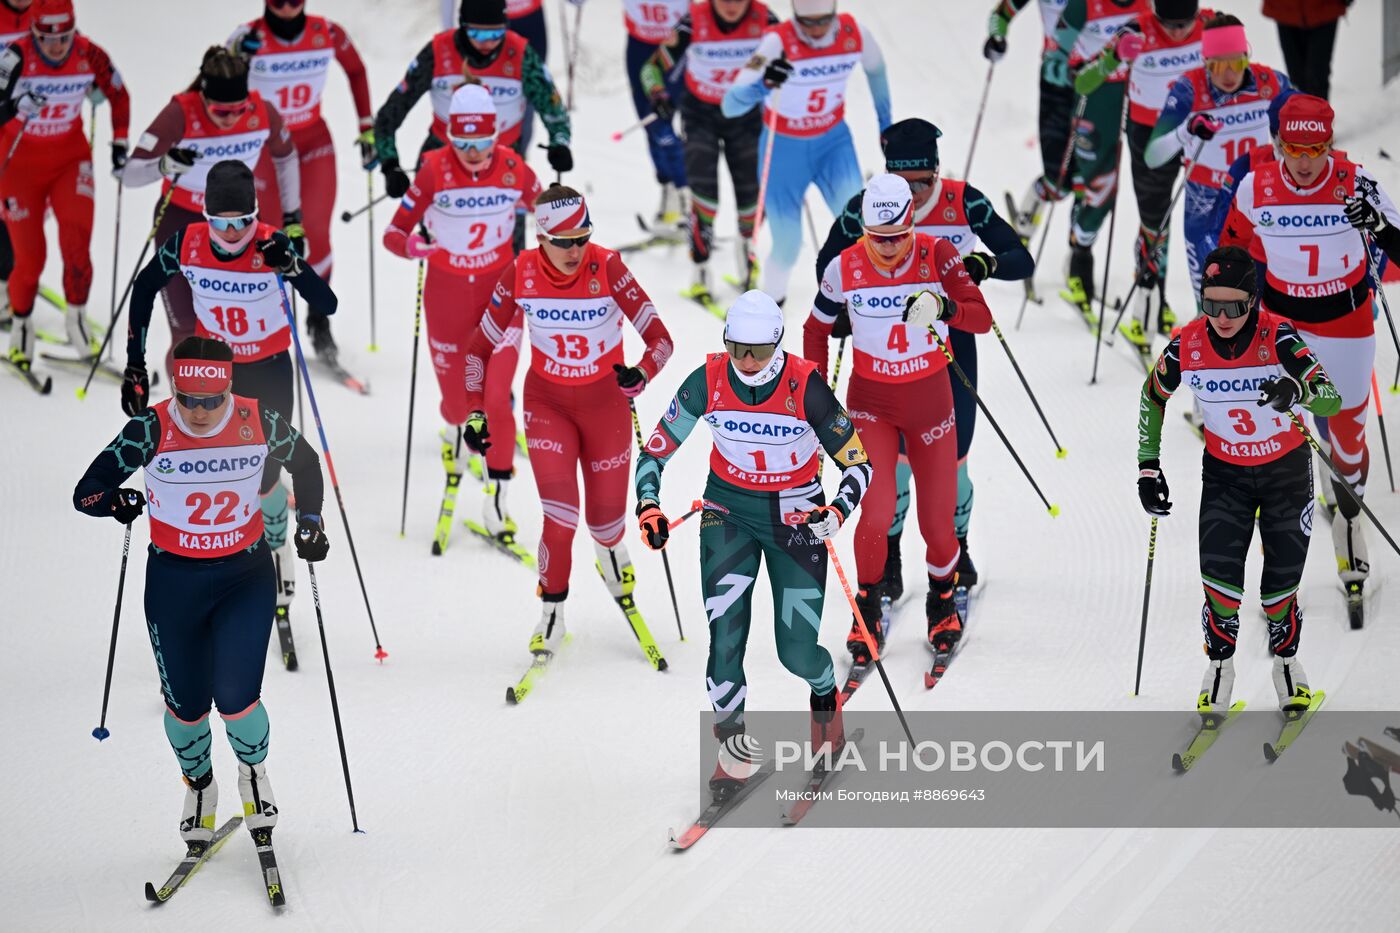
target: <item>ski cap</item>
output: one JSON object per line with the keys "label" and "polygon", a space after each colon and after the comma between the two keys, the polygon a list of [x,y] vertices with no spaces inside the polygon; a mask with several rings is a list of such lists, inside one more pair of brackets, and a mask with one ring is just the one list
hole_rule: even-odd
{"label": "ski cap", "polygon": [[76,28],[76,20],[72,0],[36,0],[31,9],[31,28],[33,33],[40,35],[53,36],[71,32]]}
{"label": "ski cap", "polygon": [[836,14],[837,0],[793,0],[792,5],[794,16],[807,17],[818,17]]}
{"label": "ski cap", "polygon": [[464,84],[455,91],[451,99],[448,130],[448,136],[458,138],[468,138],[494,136],[496,131],[497,113],[490,91],[480,84]]}
{"label": "ski cap", "polygon": [[174,359],[172,381],[175,392],[185,394],[206,396],[219,395],[227,392],[231,385],[232,364],[230,361],[189,358]]}
{"label": "ski cap", "polygon": [[1207,287],[1225,287],[1243,290],[1252,296],[1257,293],[1256,266],[1253,259],[1245,249],[1237,246],[1223,246],[1215,249],[1205,259],[1201,281],[1202,291]]}
{"label": "ski cap", "polygon": [[1291,87],[1282,91],[1272,100],[1268,109],[1268,117],[1271,137],[1275,138],[1279,137],[1280,117],[1281,109],[1285,103],[1300,92]]}
{"label": "ski cap", "polygon": [[1160,21],[1176,22],[1191,20],[1197,16],[1198,10],[1198,0],[1153,0],[1152,6],[1155,17]]}
{"label": "ski cap", "polygon": [[881,146],[885,159],[885,170],[889,172],[904,171],[938,171],[939,165],[938,140],[942,134],[934,124],[920,118],[909,118],[890,125],[881,136]]}
{"label": "ski cap", "polygon": [[565,232],[592,228],[591,217],[585,200],[581,194],[574,194],[554,201],[542,199],[538,200],[535,207],[536,224],[540,233],[547,237],[560,235]]}
{"label": "ski cap", "polygon": [[468,24],[486,26],[503,25],[507,24],[506,0],[462,0],[459,15],[459,22],[463,27]]}
{"label": "ski cap", "polygon": [[740,295],[728,310],[724,331],[724,341],[753,345],[776,345],[781,342],[785,328],[782,310],[768,294],[759,290],[750,290]]}
{"label": "ski cap", "polygon": [[872,177],[863,194],[861,208],[863,226],[867,228],[884,227],[907,227],[912,224],[913,198],[908,182],[900,176],[886,173]]}
{"label": "ski cap", "polygon": [[1328,101],[1313,95],[1299,93],[1290,97],[1280,110],[1279,140],[1283,143],[1304,146],[1320,145],[1331,142],[1333,135],[1334,112]]}
{"label": "ski cap", "polygon": [[257,200],[253,173],[243,161],[228,159],[219,162],[210,168],[206,182],[204,212],[209,215],[236,212],[242,216],[257,213]]}
{"label": "ski cap", "polygon": [[1202,35],[1202,56],[1204,60],[1233,58],[1249,54],[1249,48],[1244,25],[1226,25],[1205,28]]}

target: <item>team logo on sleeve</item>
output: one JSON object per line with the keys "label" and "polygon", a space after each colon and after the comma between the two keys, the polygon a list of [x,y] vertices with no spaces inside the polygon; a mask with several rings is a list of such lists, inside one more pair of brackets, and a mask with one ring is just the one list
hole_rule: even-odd
{"label": "team logo on sleeve", "polygon": [[679,412],[679,407],[677,399],[673,398],[668,406],[663,419],[668,422],[674,422],[678,416]]}

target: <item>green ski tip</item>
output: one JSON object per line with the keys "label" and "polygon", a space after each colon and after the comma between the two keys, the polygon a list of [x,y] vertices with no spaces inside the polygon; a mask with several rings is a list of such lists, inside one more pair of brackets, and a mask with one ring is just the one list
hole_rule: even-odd
{"label": "green ski tip", "polygon": [[1056,458],[1059,459],[1065,459],[1068,453],[1067,449],[1062,447],[1057,449]]}
{"label": "green ski tip", "polygon": [[1053,517],[1058,517],[1061,512],[1060,507],[1056,504],[1052,504],[1049,508],[1049,514]]}
{"label": "green ski tip", "polygon": [[86,391],[83,387],[78,387],[75,391],[76,398],[80,400],[85,400],[86,395]]}
{"label": "green ski tip", "polygon": [[379,348],[377,344],[370,343],[367,348],[368,352],[378,352]]}

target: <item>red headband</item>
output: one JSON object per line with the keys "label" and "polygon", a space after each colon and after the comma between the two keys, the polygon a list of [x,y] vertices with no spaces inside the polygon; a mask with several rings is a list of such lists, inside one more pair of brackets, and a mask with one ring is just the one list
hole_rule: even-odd
{"label": "red headband", "polygon": [[208,360],[188,358],[174,360],[173,386],[176,392],[194,395],[215,395],[227,392],[231,384],[231,362],[220,360]]}
{"label": "red headband", "polygon": [[496,132],[496,113],[451,113],[449,119],[449,136],[456,138],[483,137],[494,136]]}
{"label": "red headband", "polygon": [[585,200],[580,197],[551,202],[538,203],[535,211],[537,224],[541,233],[550,236],[563,232],[591,228],[591,220]]}

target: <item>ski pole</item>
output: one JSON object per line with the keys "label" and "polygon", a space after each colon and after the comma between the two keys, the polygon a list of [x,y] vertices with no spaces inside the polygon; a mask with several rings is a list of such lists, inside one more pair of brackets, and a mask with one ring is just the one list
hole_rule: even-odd
{"label": "ski pole", "polygon": [[962,177],[964,181],[968,179],[979,136],[985,110],[988,100],[991,82],[995,66],[994,62],[988,64],[987,73],[970,143],[965,169]]}
{"label": "ski pole", "polygon": [[759,188],[753,223],[754,238],[755,240],[761,227],[764,213],[775,138],[777,134],[777,110],[783,87],[779,85],[773,92],[771,104],[767,105],[773,116],[768,126],[761,173],[759,181]]}
{"label": "ski pole", "polygon": [[[567,53],[566,76],[567,80],[566,105],[566,111],[572,113],[574,106],[574,91],[576,64],[580,43],[581,16],[583,11],[583,4],[579,3],[575,5],[574,23],[571,31],[565,27],[563,31]],[[561,21],[561,27],[565,26],[565,11],[561,3],[560,9]]]}
{"label": "ski pole", "polygon": [[653,112],[620,131],[617,131],[611,134],[612,141],[618,142],[628,135],[637,130],[642,129],[650,125],[658,119],[657,114]]}
{"label": "ski pole", "polygon": [[[682,642],[686,641],[683,630],[668,554],[663,547],[660,551],[663,560],[663,564],[678,629],[679,638]],[[645,447],[634,400],[629,399],[629,405],[636,438],[640,452],[645,452]]]}
{"label": "ski pole", "polygon": [[75,392],[80,400],[84,399],[100,362],[116,330],[116,324],[122,309],[125,305],[134,285],[135,280],[142,268],[147,253],[164,217],[174,191],[173,183],[159,204],[154,222],[149,231],[134,269],[129,279],[119,303],[114,305],[103,342],[94,358],[93,362],[83,386]]}
{"label": "ski pole", "polygon": [[389,195],[385,193],[377,196],[373,195],[373,182],[372,173],[366,173],[370,175],[370,197],[367,204],[353,211],[346,211],[342,212],[341,217],[342,222],[348,222],[360,215],[370,211],[378,204],[388,199]]}
{"label": "ski pole", "polygon": [[378,352],[376,325],[377,323],[376,309],[375,242],[375,236],[372,210],[368,210],[377,202],[374,193],[374,177],[372,172],[366,172],[368,201],[366,208],[370,213],[367,219],[369,276],[370,341],[368,348],[370,352]]}
{"label": "ski pole", "polygon": [[[124,186],[124,180],[119,176],[116,199],[115,226],[114,239],[111,296],[111,305],[115,308],[117,297],[117,283],[119,259],[121,216]],[[112,351],[110,343],[107,350]]]}
{"label": "ski pole", "polygon": [[348,802],[351,815],[353,832],[362,833],[358,823],[349,769],[348,760],[337,697],[330,660],[317,579],[313,563],[308,561],[307,565],[312,591],[330,698],[346,789]]}
{"label": "ski pole", "polygon": [[946,343],[931,325],[928,330],[937,343],[947,362],[994,429],[1046,508],[1052,517],[1057,517],[1060,513],[1060,507],[1049,502],[1036,482],[1004,432],[989,410],[965,372],[956,361]]}
{"label": "ski pole", "polygon": [[124,584],[128,560],[132,528],[132,523],[126,524],[119,574],[119,582],[110,641],[99,726],[92,730],[92,736],[99,741],[105,740],[111,734],[105,726],[113,674],[115,653],[124,591]]}
{"label": "ski pole", "polygon": [[[1047,241],[1057,202],[1051,200],[1046,216],[1041,234],[1040,241],[1035,253],[1033,263],[1033,269],[1039,269],[1041,257]],[[1033,288],[1033,283],[1031,288],[1025,291],[1018,313],[1015,328],[1018,332],[1021,328],[1027,306],[1030,302]],[[1043,303],[1043,299],[1038,299],[1038,303]]]}
{"label": "ski pole", "polygon": [[808,229],[808,233],[811,238],[814,250],[820,251],[822,247],[822,241],[818,239],[817,231],[810,204],[804,196],[803,203],[803,209]]}
{"label": "ski pole", "polygon": [[690,510],[677,519],[668,523],[670,529],[673,530],[702,510],[703,506],[702,500],[697,499],[692,502]]}
{"label": "ski pole", "polygon": [[[1075,109],[1071,119],[1068,137],[1062,157],[1056,185],[1056,194],[1063,190],[1073,156],[1075,142],[1079,126],[1087,105],[1087,97],[1082,95],[1077,98]],[[1041,256],[1048,238],[1051,222],[1057,201],[1050,201],[1050,208],[1043,227],[1041,241],[1035,255],[1034,268],[1039,269]],[[1016,330],[1020,330],[1023,317],[1030,297],[1029,292],[1024,298],[1017,317]]]}
{"label": "ski pole", "polygon": [[838,346],[838,356],[833,368],[832,376],[830,384],[830,387],[834,393],[839,381],[839,376],[844,355],[844,351],[847,338],[843,336],[839,339]]}
{"label": "ski pole", "polygon": [[[299,433],[305,434],[304,421],[303,388],[302,378],[295,379],[297,399],[296,398],[298,424],[297,428]],[[294,330],[299,320],[296,292],[294,290],[291,297],[292,321],[292,326]]]}
{"label": "ski pole", "polygon": [[[1119,133],[1116,147],[1114,177],[1113,203],[1110,212],[1108,245],[1106,251],[1103,284],[1099,297],[1099,312],[1097,326],[1095,330],[1095,348],[1090,385],[1096,384],[1098,364],[1100,356],[1105,320],[1106,297],[1110,271],[1117,211],[1120,190],[1121,154],[1127,119],[1129,101],[1125,92],[1120,116]],[[1128,306],[1125,300],[1124,307]]]}
{"label": "ski pole", "polygon": [[334,466],[312,384],[309,377],[305,358],[287,297],[285,280],[279,272],[277,278],[282,307],[289,324],[296,356],[317,430],[325,460],[326,468],[333,488],[359,584],[375,642],[375,658],[381,661],[388,656],[380,641],[365,583],[343,501],[343,497]]}
{"label": "ski pole", "polygon": [[413,419],[416,396],[416,377],[419,342],[422,321],[425,266],[424,260],[420,259],[418,265],[416,310],[415,312],[408,420],[405,461],[400,533],[402,539],[405,535],[413,430]]}
{"label": "ski pole", "polygon": [[1139,645],[1137,657],[1135,684],[1133,692],[1134,697],[1139,695],[1142,669],[1149,612],[1150,596],[1158,528],[1158,516],[1152,516],[1148,550]]}
{"label": "ski pole", "polygon": [[1390,451],[1380,396],[1377,377],[1373,367],[1372,380],[1372,396],[1375,403],[1380,433],[1382,442],[1390,488],[1393,494],[1396,490]]}
{"label": "ski pole", "polygon": [[1001,345],[1043,424],[1056,447],[1056,457],[1061,460],[1067,456],[1067,450],[1058,441],[1036,397],[1013,354],[1008,342],[994,319],[992,323],[992,329]]}
{"label": "ski pole", "polygon": [[1336,480],[1338,485],[1342,486],[1350,497],[1371,520],[1377,529],[1396,553],[1400,556],[1400,547],[1351,485],[1342,475],[1332,460],[1323,450],[1316,439],[1303,422],[1295,413],[1289,411],[1288,416],[1316,452]]}
{"label": "ski pole", "polygon": [[826,543],[829,559],[837,575],[871,657],[880,675],[895,712],[912,747],[917,745],[881,660],[877,645],[870,633],[852,591],[836,550],[834,540],[827,538]]}
{"label": "ski pole", "polygon": [[[1365,230],[1359,230],[1368,264],[1368,269],[1374,285],[1375,294],[1379,297],[1387,322],[1390,333],[1398,355],[1400,355],[1400,336],[1397,331],[1388,301],[1371,247],[1372,242]],[[1392,393],[1400,389],[1400,361],[1398,361],[1396,378],[1391,388]]]}
{"label": "ski pole", "polygon": [[18,147],[24,136],[25,131],[29,118],[26,114],[20,117],[20,124],[19,129],[14,138],[4,159],[0,164],[0,175],[2,175],[12,159]]}

